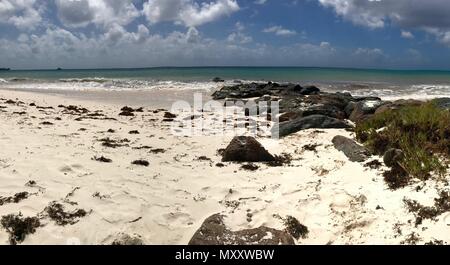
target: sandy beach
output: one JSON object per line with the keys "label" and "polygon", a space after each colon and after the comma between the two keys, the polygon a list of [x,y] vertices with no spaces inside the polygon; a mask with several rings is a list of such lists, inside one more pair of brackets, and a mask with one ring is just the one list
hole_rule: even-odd
{"label": "sandy beach", "polygon": [[[389,189],[381,174],[386,167],[373,169],[363,163],[352,162],[333,146],[332,139],[337,135],[353,138],[355,134],[344,129],[311,129],[298,132],[281,139],[256,138],[273,155],[288,155],[293,158],[289,163],[278,167],[256,163],[257,168],[246,170],[239,163],[222,163],[218,150],[227,147],[232,136],[200,136],[184,137],[171,134],[171,123],[162,121],[170,106],[149,95],[154,101],[133,101],[128,91],[114,97],[119,100],[44,92],[0,90],[0,199],[0,216],[21,213],[23,217],[37,217],[40,222],[34,233],[28,233],[21,244],[111,244],[126,237],[144,244],[187,244],[206,218],[217,213],[225,215],[224,222],[231,231],[263,227],[284,230],[283,217],[292,216],[309,229],[308,237],[296,239],[295,244],[421,244],[439,241],[446,244],[450,239],[450,233],[446,233],[450,224],[450,213],[441,214],[434,220],[425,220],[419,225],[415,225],[415,215],[406,208],[404,199],[415,200],[424,205],[432,205],[449,180],[438,182],[432,180],[411,185],[394,191]],[[10,235],[3,227],[0,231],[0,244],[10,244]],[[119,116],[124,105],[141,111],[133,111],[133,116]],[[56,205],[60,215],[51,214]],[[374,156],[369,159],[383,161],[381,157]],[[23,198],[13,199],[20,192]]]}

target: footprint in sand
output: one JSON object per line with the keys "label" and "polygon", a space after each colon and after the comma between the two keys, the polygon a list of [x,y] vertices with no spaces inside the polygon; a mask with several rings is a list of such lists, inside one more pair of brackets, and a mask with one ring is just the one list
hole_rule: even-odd
{"label": "footprint in sand", "polygon": [[76,174],[78,178],[79,177],[82,177],[87,176],[93,174],[90,172],[85,170],[83,166],[79,164],[74,164],[70,166],[68,165],[63,166],[59,168],[59,171],[65,175],[72,174]]}
{"label": "footprint in sand", "polygon": [[64,167],[60,167],[59,170],[61,172],[65,174],[70,173],[74,172],[73,171],[71,167],[69,166],[62,166]]}
{"label": "footprint in sand", "polygon": [[172,212],[162,215],[163,219],[165,220],[169,227],[178,227],[176,228],[182,227],[186,227],[191,226],[194,222],[195,220],[189,214],[181,212]]}

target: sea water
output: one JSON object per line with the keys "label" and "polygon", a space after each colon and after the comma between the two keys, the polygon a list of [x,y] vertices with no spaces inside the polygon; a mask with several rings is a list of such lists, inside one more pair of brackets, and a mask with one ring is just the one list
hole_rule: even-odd
{"label": "sea water", "polygon": [[406,97],[415,98],[450,97],[450,71],[414,70],[345,69],[341,68],[274,67],[162,67],[158,68],[130,69],[59,70],[16,70],[0,72],[0,88],[17,89],[55,89],[88,90],[98,89],[107,90],[153,90],[157,89],[170,90],[211,90],[219,88],[222,84],[213,83],[212,78],[219,77],[226,80],[226,84],[234,84],[242,82],[265,82],[270,81],[284,83],[298,83],[304,85],[316,85],[326,91],[334,91],[349,92],[358,96],[378,96],[386,98]]}

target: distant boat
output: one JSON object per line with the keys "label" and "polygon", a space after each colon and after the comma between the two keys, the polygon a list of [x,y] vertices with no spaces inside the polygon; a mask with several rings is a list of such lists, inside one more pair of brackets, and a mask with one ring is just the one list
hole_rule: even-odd
{"label": "distant boat", "polygon": [[12,69],[8,68],[0,68],[0,71],[9,71]]}
{"label": "distant boat", "polygon": [[63,70],[63,69],[58,67],[56,70],[59,71]]}

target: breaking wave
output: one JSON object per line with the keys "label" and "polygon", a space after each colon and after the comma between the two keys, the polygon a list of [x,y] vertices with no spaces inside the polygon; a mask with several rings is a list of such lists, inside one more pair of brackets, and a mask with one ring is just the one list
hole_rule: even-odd
{"label": "breaking wave", "polygon": [[346,92],[350,93],[355,96],[370,96],[379,97],[385,100],[394,100],[404,98],[424,100],[428,99],[446,97],[450,97],[450,85],[446,84],[440,84],[436,85],[432,84],[406,85],[372,84],[369,85],[366,84],[362,85],[355,85],[343,87],[341,86],[329,86],[327,90],[333,91],[337,91]]}
{"label": "breaking wave", "polygon": [[0,87],[12,89],[32,89],[55,90],[210,90],[219,88],[224,85],[223,83],[205,82],[193,82],[171,81],[149,80],[116,79],[110,79],[98,77],[94,77],[90,78],[76,78],[52,80],[18,78],[0,79]]}

